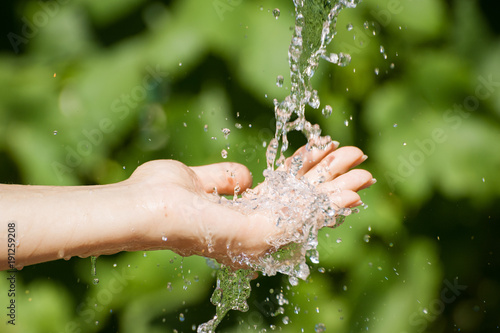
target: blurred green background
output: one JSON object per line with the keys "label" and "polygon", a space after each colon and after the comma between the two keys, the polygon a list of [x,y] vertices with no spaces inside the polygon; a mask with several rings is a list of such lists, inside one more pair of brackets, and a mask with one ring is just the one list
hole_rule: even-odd
{"label": "blurred green background", "polygon": [[[342,145],[359,145],[370,157],[364,165],[379,181],[361,195],[368,208],[348,218],[342,228],[321,231],[320,265],[313,265],[309,280],[291,288],[284,276],[255,279],[248,313],[231,312],[219,327],[221,332],[271,331],[310,332],[321,331],[322,323],[328,332],[500,332],[499,226],[500,184],[500,27],[496,0],[365,0],[355,9],[345,9],[338,20],[338,34],[328,49],[352,54],[352,63],[344,68],[322,62],[313,80],[323,105],[332,104],[334,114],[326,120],[319,110],[307,110],[307,116]],[[173,158],[192,166],[223,161],[221,149],[228,150],[227,160],[245,163],[254,174],[254,183],[261,182],[265,161],[264,141],[268,143],[274,132],[273,98],[282,100],[289,92],[288,50],[293,19],[293,1],[191,0],[153,1],[145,0],[56,0],[48,1],[5,1],[1,2],[0,79],[0,183],[65,185],[104,184],[126,179],[137,166],[152,159]],[[209,301],[214,284],[214,272],[201,257],[182,258],[168,251],[101,256],[97,262],[98,285],[93,285],[89,259],[76,258],[26,267],[17,274],[17,326],[0,325],[3,332],[192,332],[195,326],[211,318],[215,310]],[[290,151],[306,143],[301,133],[292,133]],[[7,304],[7,279],[0,279],[2,308]],[[282,88],[275,86],[278,74],[286,78]],[[220,129],[229,128],[232,132],[226,140]],[[277,20],[271,12],[277,7],[281,14]]]}

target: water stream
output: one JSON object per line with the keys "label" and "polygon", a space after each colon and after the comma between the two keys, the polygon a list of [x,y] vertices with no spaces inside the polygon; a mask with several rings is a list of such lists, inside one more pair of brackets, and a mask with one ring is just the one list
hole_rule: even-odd
{"label": "water stream", "polygon": [[[288,147],[287,133],[291,131],[301,131],[306,136],[308,149],[316,148],[324,149],[333,142],[329,136],[321,136],[321,127],[317,124],[311,124],[305,117],[306,106],[316,109],[321,108],[317,90],[313,89],[311,81],[321,59],[343,67],[350,63],[350,55],[341,53],[327,53],[326,46],[335,38],[337,17],[343,8],[354,8],[361,0],[294,0],[295,10],[295,28],[288,52],[290,69],[291,87],[290,94],[281,102],[274,100],[276,127],[275,137],[269,143],[266,154],[267,168],[264,172],[266,180],[259,188],[258,193],[250,190],[237,199],[222,202],[246,214],[262,211],[275,217],[276,223],[283,231],[278,238],[267,240],[274,251],[257,260],[252,260],[239,256],[232,259],[248,266],[253,269],[234,271],[226,267],[222,266],[217,275],[217,285],[210,301],[216,306],[216,314],[212,320],[199,326],[197,332],[214,332],[224,315],[230,310],[248,311],[248,306],[246,301],[250,294],[250,281],[254,270],[270,276],[280,273],[288,275],[291,285],[297,285],[300,278],[304,280],[310,275],[306,258],[315,263],[319,262],[317,247],[318,243],[318,230],[325,226],[335,227],[341,224],[346,216],[352,213],[350,209],[337,207],[331,203],[327,195],[316,191],[316,185],[295,177],[303,162],[299,155],[293,160],[291,170],[286,172],[275,168],[283,165]],[[322,112],[328,115],[332,112],[332,106],[326,105]],[[275,9],[272,14],[278,19],[279,10]],[[282,77],[278,77],[277,84],[284,81]]]}

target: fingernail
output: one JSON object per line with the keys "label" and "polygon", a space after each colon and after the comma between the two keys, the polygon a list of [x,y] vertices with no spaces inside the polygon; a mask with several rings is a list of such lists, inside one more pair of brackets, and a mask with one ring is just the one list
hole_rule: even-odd
{"label": "fingernail", "polygon": [[334,140],[333,142],[332,140],[332,143],[336,149],[340,144],[339,142]]}
{"label": "fingernail", "polygon": [[351,207],[355,207],[363,205],[363,202],[360,200],[358,200],[358,201],[351,206]]}
{"label": "fingernail", "polygon": [[375,184],[377,181],[377,179],[376,178],[372,178],[371,183],[371,185]]}
{"label": "fingernail", "polygon": [[362,162],[366,160],[368,157],[367,155],[363,155],[361,158],[361,160]]}

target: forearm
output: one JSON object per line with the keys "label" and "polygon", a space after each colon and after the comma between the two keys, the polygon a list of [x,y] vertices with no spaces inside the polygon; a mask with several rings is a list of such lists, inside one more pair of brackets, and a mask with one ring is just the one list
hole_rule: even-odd
{"label": "forearm", "polygon": [[[91,255],[110,254],[134,248],[141,239],[134,239],[134,234],[139,232],[134,228],[138,220],[147,216],[147,207],[141,207],[140,201],[134,200],[133,192],[127,182],[102,186],[58,187],[44,186],[0,185],[0,238],[0,270],[8,269],[8,238],[15,238],[15,268],[36,263],[75,256],[87,257]],[[15,237],[9,232],[9,224],[15,223]]]}

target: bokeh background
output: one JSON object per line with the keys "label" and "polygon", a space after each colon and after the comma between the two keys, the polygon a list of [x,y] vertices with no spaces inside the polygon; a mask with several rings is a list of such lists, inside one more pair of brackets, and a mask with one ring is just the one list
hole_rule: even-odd
{"label": "bokeh background", "polygon": [[[253,281],[248,313],[231,312],[220,326],[220,332],[320,332],[325,327],[327,332],[498,332],[500,323],[499,236],[500,176],[500,24],[496,0],[365,0],[355,9],[345,9],[338,20],[338,33],[328,50],[352,54],[352,64],[343,68],[322,61],[313,81],[323,106],[331,104],[334,113],[326,119],[319,110],[307,109],[307,117],[343,145],[359,145],[370,157],[364,165],[379,181],[361,194],[367,208],[348,218],[342,228],[321,231],[319,265],[310,264],[313,272],[308,280],[292,288],[284,276],[260,277]],[[110,183],[126,179],[137,166],[152,159],[173,158],[192,166],[223,161],[222,148],[229,152],[226,160],[244,163],[251,169],[256,184],[263,179],[265,147],[274,133],[273,99],[282,100],[289,92],[288,50],[294,18],[292,0],[164,0],[75,0],[25,1],[1,1],[0,78],[0,183],[67,185]],[[215,311],[209,300],[215,281],[214,269],[199,257],[182,258],[168,251],[123,253],[97,259],[98,285],[93,285],[89,258],[64,260],[27,267],[17,273],[17,326],[0,325],[3,332],[192,332],[196,326],[212,317]],[[7,279],[0,279],[2,309],[7,303]],[[292,150],[306,143],[301,133],[292,133]],[[286,78],[282,88],[275,85],[278,74]],[[225,140],[221,128],[230,128],[231,134]],[[272,12],[276,7],[281,11],[277,20]]]}

